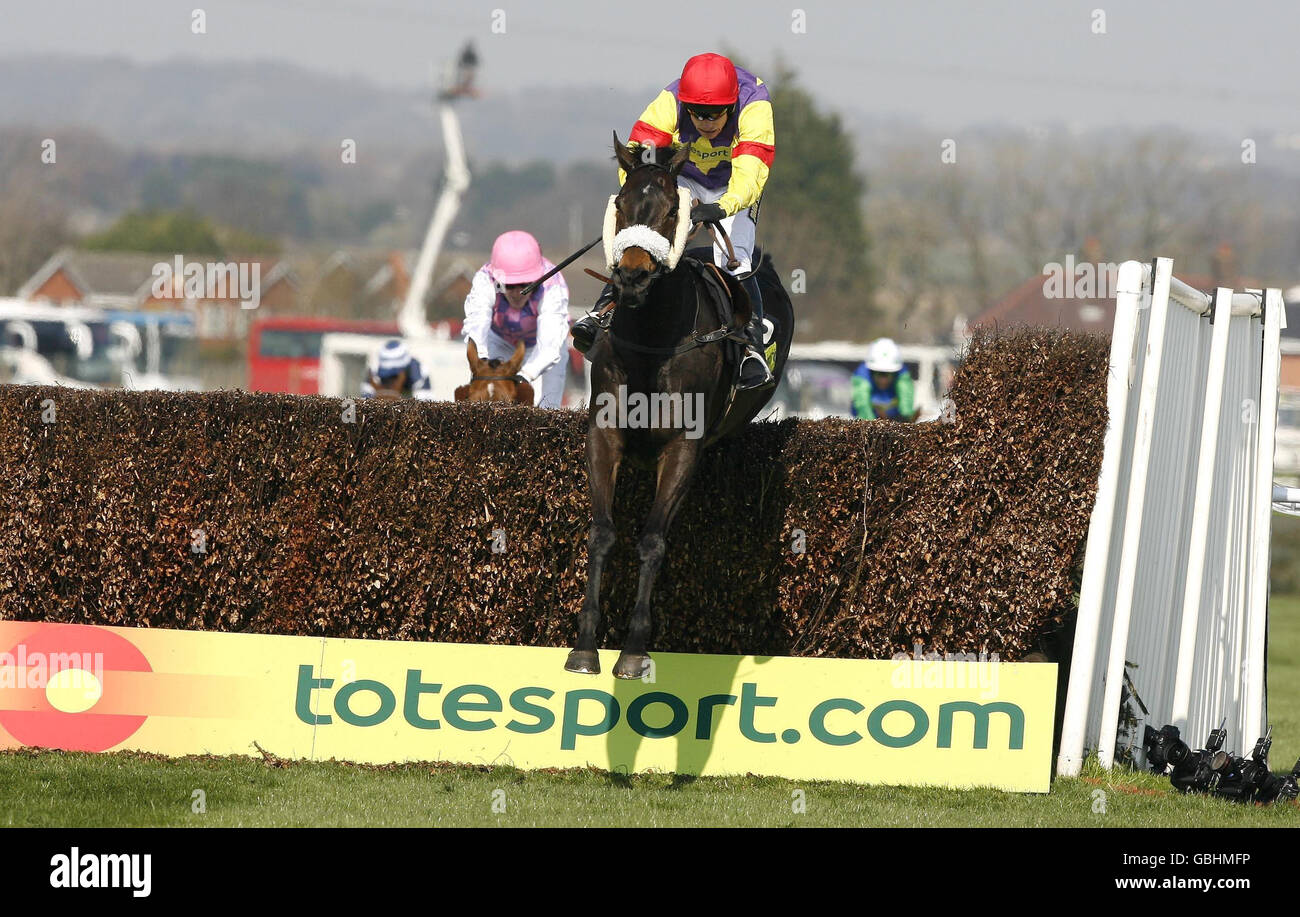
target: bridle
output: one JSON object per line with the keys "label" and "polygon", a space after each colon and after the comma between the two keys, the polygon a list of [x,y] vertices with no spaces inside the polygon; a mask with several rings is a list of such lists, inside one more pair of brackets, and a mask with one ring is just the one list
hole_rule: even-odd
{"label": "bridle", "polygon": [[[618,195],[611,195],[608,202],[602,239],[605,245],[607,267],[612,271],[621,252],[617,244],[618,238],[633,232],[643,238],[629,239],[626,248],[644,240],[650,242],[650,247],[640,245],[650,254],[654,267],[649,271],[651,280],[675,268],[685,250],[685,243],[700,224],[689,221],[691,202],[686,189],[678,188],[678,223],[671,241],[657,231],[643,226],[626,227],[616,233],[614,229],[617,220],[616,203]],[[708,228],[715,246],[726,251],[728,270],[735,270],[740,263],[728,234],[719,221],[708,221],[703,223]],[[645,167],[671,173],[667,167],[657,162],[647,162],[628,173],[628,177]],[[650,248],[657,248],[663,258]],[[664,252],[664,243],[668,243],[668,250]]]}
{"label": "bridle", "polygon": [[[652,265],[648,273],[651,280],[675,269],[684,252],[687,239],[693,227],[689,219],[690,199],[688,190],[676,186],[674,178],[674,186],[677,196],[675,214],[676,220],[671,239],[658,230],[644,224],[635,224],[616,230],[618,217],[617,200],[622,192],[610,196],[605,213],[601,237],[604,244],[606,265],[612,272],[626,248],[639,247],[649,255]],[[625,189],[633,175],[647,167],[672,176],[670,168],[656,162],[645,162],[628,173],[628,180],[624,184]]]}
{"label": "bridle", "polygon": [[[522,295],[530,297],[536,288],[569,265],[582,255],[612,235],[614,203],[617,195],[612,195],[607,208],[605,231],[599,236],[580,248],[529,285],[522,291]],[[739,265],[731,241],[719,223],[707,223],[716,245],[720,234],[728,256],[728,269],[733,270]],[[667,171],[667,167],[654,163],[645,163],[638,168],[645,166],[659,168]],[[602,278],[589,269],[584,269],[588,273],[608,283],[608,278]],[[610,253],[607,249],[605,262],[612,268]]]}
{"label": "bridle", "polygon": [[517,374],[507,375],[483,375],[475,374],[471,376],[471,381],[513,381]]}

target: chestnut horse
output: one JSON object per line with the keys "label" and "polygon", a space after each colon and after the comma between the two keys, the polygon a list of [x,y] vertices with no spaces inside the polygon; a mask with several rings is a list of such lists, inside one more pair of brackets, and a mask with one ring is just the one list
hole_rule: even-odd
{"label": "chestnut horse", "polygon": [[480,359],[475,342],[470,338],[467,347],[467,356],[472,376],[469,384],[455,388],[454,401],[493,401],[532,405],[534,401],[534,389],[528,382],[516,381],[515,377],[524,361],[526,348],[522,342],[518,342],[514,353],[510,359],[505,361],[497,359],[486,360]]}
{"label": "chestnut horse", "polygon": [[[733,301],[731,325],[724,327],[708,302],[714,282],[711,249],[698,261],[683,251],[691,229],[688,196],[678,190],[677,177],[689,155],[689,147],[630,150],[615,137],[615,155],[627,178],[606,216],[606,256],[612,267],[615,308],[608,329],[599,334],[590,350],[592,399],[585,446],[593,517],[588,540],[589,574],[576,643],[565,664],[567,671],[595,674],[601,670],[596,650],[601,577],[616,539],[613,506],[616,477],[622,461],[656,470],[656,495],[638,543],[640,570],[634,609],[614,675],[621,678],[640,678],[649,666],[648,649],[652,635],[651,593],[666,551],[665,536],[687,492],[701,451],[716,439],[742,429],[768,401],[775,387],[733,392],[736,364],[728,357],[750,316],[749,302],[740,284],[726,277]],[[775,325],[772,371],[779,379],[792,337],[793,309],[769,258],[755,253],[766,315]],[[630,410],[632,402],[659,406],[647,413]]]}

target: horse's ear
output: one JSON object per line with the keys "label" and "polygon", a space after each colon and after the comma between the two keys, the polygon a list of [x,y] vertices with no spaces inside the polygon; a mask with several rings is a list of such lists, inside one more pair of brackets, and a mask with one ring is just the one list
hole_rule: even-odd
{"label": "horse's ear", "polygon": [[514,353],[504,367],[504,375],[513,375],[517,374],[524,360],[526,351],[524,343],[518,340]]}
{"label": "horse's ear", "polygon": [[683,143],[676,151],[669,163],[668,168],[670,173],[675,176],[679,174],[685,165],[689,161],[691,145]]}
{"label": "horse's ear", "polygon": [[472,374],[481,374],[480,364],[481,364],[476,345],[474,339],[469,337],[467,345],[467,358]]}
{"label": "horse's ear", "polygon": [[615,157],[622,169],[626,172],[630,172],[640,164],[637,154],[630,149],[618,138],[616,130],[613,133]]}

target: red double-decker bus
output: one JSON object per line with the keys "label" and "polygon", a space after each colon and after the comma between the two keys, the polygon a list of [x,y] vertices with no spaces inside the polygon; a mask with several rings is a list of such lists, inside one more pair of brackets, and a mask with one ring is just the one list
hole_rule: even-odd
{"label": "red double-decker bus", "polygon": [[[272,317],[258,320],[252,324],[249,335],[248,366],[249,388],[254,391],[317,395],[322,337],[325,333],[342,332],[373,335],[378,339],[402,336],[397,322],[352,320],[312,317]],[[434,326],[446,336],[459,336],[461,321],[447,321]]]}

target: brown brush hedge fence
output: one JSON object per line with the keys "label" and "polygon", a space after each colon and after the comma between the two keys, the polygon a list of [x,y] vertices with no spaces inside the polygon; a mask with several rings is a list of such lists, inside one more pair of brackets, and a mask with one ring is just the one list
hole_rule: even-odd
{"label": "brown brush hedge fence", "polygon": [[[357,401],[350,424],[338,399],[244,393],[92,392],[0,385],[0,618],[264,633],[564,646],[572,639],[585,585],[588,505],[584,459],[585,412],[439,403]],[[660,651],[881,658],[922,642],[927,651],[996,652],[1004,660],[1020,659],[1060,626],[1073,605],[1072,573],[1086,535],[1102,453],[1108,344],[1104,337],[1035,329],[977,335],[954,382],[950,420],[917,425],[837,420],[761,422],[707,452],[674,527],[655,597]],[[606,646],[619,646],[636,587],[636,535],[652,496],[652,474],[625,467],[617,491],[619,538],[605,587]]]}

